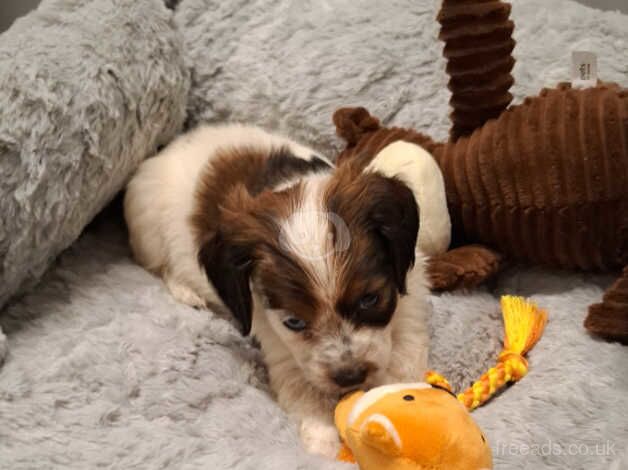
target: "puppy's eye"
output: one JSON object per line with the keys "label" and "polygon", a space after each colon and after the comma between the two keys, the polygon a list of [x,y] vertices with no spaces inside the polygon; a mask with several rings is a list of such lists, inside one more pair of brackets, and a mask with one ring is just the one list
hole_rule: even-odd
{"label": "puppy's eye", "polygon": [[374,307],[377,303],[379,299],[378,295],[373,293],[369,293],[361,297],[358,304],[360,309],[365,310]]}
{"label": "puppy's eye", "polygon": [[298,332],[302,331],[306,328],[307,324],[305,321],[299,318],[293,317],[288,317],[290,318],[286,318],[283,322],[284,326],[293,331]]}

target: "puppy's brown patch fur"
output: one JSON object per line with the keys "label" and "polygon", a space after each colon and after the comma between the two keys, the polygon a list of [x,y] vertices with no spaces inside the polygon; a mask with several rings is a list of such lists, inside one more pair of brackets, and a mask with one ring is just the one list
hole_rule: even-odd
{"label": "puppy's brown patch fur", "polygon": [[[268,152],[252,148],[233,148],[225,149],[209,162],[200,180],[196,195],[196,207],[191,218],[199,249],[199,261],[223,301],[241,322],[246,333],[250,329],[252,304],[249,284],[254,262],[259,261],[258,270],[264,284],[287,294],[287,298],[297,299],[292,307],[302,312],[311,311],[315,300],[308,294],[311,290],[306,278],[293,260],[283,254],[278,243],[278,221],[285,218],[295,210],[304,190],[300,184],[296,184],[288,189],[276,192],[270,190],[275,186],[292,178],[319,171],[327,167],[326,163],[315,157],[308,161],[294,156],[284,147]],[[271,301],[277,300],[269,295]]]}
{"label": "puppy's brown patch fur", "polygon": [[[196,193],[196,205],[192,218],[192,223],[200,243],[204,242],[209,234],[214,233],[220,221],[220,208],[231,195],[234,205],[239,201],[233,193],[239,186],[245,189],[252,196],[256,196],[262,192],[292,177],[318,171],[329,166],[325,162],[316,157],[309,161],[298,158],[291,154],[288,148],[280,147],[269,151],[263,151],[257,148],[243,148],[227,148],[219,150],[217,155],[208,163],[200,179]],[[234,210],[241,210],[232,204]]]}

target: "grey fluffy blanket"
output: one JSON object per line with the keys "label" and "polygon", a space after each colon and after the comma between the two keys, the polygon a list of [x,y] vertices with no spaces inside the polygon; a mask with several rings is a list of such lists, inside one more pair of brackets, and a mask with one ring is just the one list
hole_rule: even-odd
{"label": "grey fluffy blanket", "polygon": [[[257,350],[225,318],[174,303],[159,281],[131,262],[118,210],[103,215],[60,259],[33,293],[11,303],[0,318],[12,349],[0,376],[0,467],[8,469],[56,468],[317,469],[352,468],[303,454],[294,428],[269,397]],[[434,23],[435,1],[326,0],[238,1],[183,0],[174,18],[185,40],[185,57],[193,79],[188,108],[190,123],[200,121],[247,120],[285,131],[331,153],[338,146],[329,117],[336,106],[362,104],[390,122],[419,128],[441,138],[448,130],[446,80]],[[599,298],[610,277],[519,268],[503,274],[491,289],[434,296],[432,366],[452,378],[456,385],[466,384],[493,363],[501,336],[498,296],[504,293],[529,295],[549,310],[551,319],[544,337],[530,355],[531,374],[474,414],[493,446],[496,469],[628,469],[628,348],[591,339],[581,327],[586,305]],[[516,0],[513,7],[517,41],[516,100],[568,77],[569,50],[579,48],[598,51],[602,78],[626,84],[627,16],[595,11],[567,1]]]}

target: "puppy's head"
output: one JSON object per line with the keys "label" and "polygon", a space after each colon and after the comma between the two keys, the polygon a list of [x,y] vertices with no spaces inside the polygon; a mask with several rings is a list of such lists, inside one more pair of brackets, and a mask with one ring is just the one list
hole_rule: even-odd
{"label": "puppy's head", "polygon": [[223,208],[220,229],[201,251],[201,260],[222,299],[240,321],[246,334],[250,331],[252,310],[251,283],[264,304],[268,331],[257,332],[264,349],[281,347],[288,350],[308,381],[324,393],[341,393],[346,390],[369,384],[377,373],[389,365],[392,339],[390,324],[395,312],[399,296],[406,293],[406,276],[414,263],[418,224],[418,209],[412,192],[400,181],[373,173],[364,174],[347,163],[330,175],[313,176],[286,190],[278,193],[264,192],[252,198],[242,187],[230,194]]}

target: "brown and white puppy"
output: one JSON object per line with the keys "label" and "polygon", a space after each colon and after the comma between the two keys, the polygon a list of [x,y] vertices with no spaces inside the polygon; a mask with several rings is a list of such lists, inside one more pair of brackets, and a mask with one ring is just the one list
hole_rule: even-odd
{"label": "brown and white puppy", "polygon": [[333,422],[333,408],[342,394],[354,388],[417,380],[425,372],[428,347],[426,288],[422,256],[414,256],[419,220],[414,195],[402,181],[373,172],[367,174],[347,163],[335,170],[329,162],[302,145],[255,128],[232,125],[221,127],[201,127],[177,139],[158,155],[144,162],[128,187],[124,205],[133,253],[143,266],[162,277],[175,299],[194,306],[225,305],[239,321],[245,334],[251,331],[259,340],[269,371],[271,386],[281,406],[297,421],[306,449],[334,457],[339,442]]}

